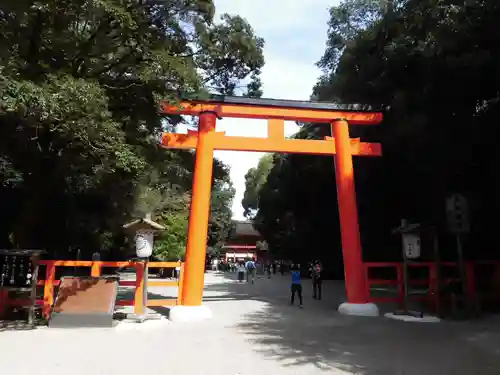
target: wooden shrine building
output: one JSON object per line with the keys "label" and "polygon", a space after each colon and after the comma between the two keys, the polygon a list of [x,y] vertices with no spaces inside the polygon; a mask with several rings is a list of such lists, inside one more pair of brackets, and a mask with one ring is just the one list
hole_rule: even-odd
{"label": "wooden shrine building", "polygon": [[267,259],[267,249],[263,248],[259,246],[263,241],[262,237],[258,231],[253,226],[252,221],[245,221],[233,220],[233,225],[226,245],[223,246],[222,251],[223,259],[233,262],[249,258],[253,258],[260,262],[265,262]]}

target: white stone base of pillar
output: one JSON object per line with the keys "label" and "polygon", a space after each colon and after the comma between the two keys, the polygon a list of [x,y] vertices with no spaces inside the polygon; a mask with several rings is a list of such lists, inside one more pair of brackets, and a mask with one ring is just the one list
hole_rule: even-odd
{"label": "white stone base of pillar", "polygon": [[199,306],[175,306],[170,309],[169,314],[169,320],[175,323],[179,323],[196,322],[207,320],[212,318],[212,311],[207,307],[203,305]]}
{"label": "white stone base of pillar", "polygon": [[379,316],[379,310],[376,304],[370,303],[359,304],[349,303],[346,302],[341,304],[338,308],[338,312],[343,315],[360,316],[374,317]]}

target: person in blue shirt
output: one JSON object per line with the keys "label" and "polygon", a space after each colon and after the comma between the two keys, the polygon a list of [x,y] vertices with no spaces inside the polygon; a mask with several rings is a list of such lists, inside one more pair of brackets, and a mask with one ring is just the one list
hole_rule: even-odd
{"label": "person in blue shirt", "polygon": [[292,282],[291,285],[291,305],[295,304],[294,303],[295,298],[295,294],[297,294],[299,299],[300,307],[302,308],[303,306],[302,289],[300,271],[300,265],[293,265],[291,269]]}
{"label": "person in blue shirt", "polygon": [[250,280],[253,285],[255,281],[256,265],[254,259],[252,259],[254,258],[250,259],[245,263],[245,267],[247,272],[247,284]]}

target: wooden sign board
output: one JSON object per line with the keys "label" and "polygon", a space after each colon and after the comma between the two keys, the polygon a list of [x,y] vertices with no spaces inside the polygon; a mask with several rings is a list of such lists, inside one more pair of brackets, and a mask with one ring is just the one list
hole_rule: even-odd
{"label": "wooden sign board", "polygon": [[119,280],[118,277],[62,277],[61,282],[49,323],[49,327],[62,328],[91,327],[113,327],[113,316]]}
{"label": "wooden sign board", "polygon": [[404,252],[407,259],[416,259],[420,257],[421,250],[420,245],[420,237],[418,234],[410,233],[403,233],[402,237],[403,245]]}
{"label": "wooden sign board", "polygon": [[465,197],[459,194],[454,194],[447,198],[446,205],[446,210],[448,222],[448,227],[450,232],[458,234],[465,233],[469,233],[470,229],[469,213],[467,201]]}

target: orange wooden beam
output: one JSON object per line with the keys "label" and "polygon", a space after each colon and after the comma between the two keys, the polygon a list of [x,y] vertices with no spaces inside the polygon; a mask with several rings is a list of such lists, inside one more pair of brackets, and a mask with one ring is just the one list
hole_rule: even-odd
{"label": "orange wooden beam", "polygon": [[[296,139],[274,138],[240,137],[225,136],[224,132],[219,132],[214,134],[214,150],[221,150],[267,152],[294,153],[302,154],[329,155],[335,154],[335,144],[332,137],[328,137],[324,140],[310,140]],[[195,149],[197,144],[197,131],[189,131],[188,134],[164,133],[162,137],[162,146],[167,148],[182,149]],[[382,156],[382,150],[381,144],[377,143],[370,143],[362,142],[358,139],[351,139],[352,155],[359,156]],[[275,137],[278,134],[274,133]]]}
{"label": "orange wooden beam", "polygon": [[206,103],[191,101],[182,101],[177,105],[173,105],[166,102],[160,102],[160,114],[174,114],[198,116],[203,112],[215,112],[219,118],[225,118],[274,119],[280,119],[289,121],[329,123],[336,119],[345,119],[349,124],[366,125],[376,125],[381,123],[383,118],[383,114],[379,112],[364,112],[348,111],[325,109],[310,109],[283,107],[250,105],[210,102]]}
{"label": "orange wooden beam", "polygon": [[[52,265],[59,267],[90,267],[99,265],[101,267],[124,267],[128,266],[133,267],[135,266],[135,262],[131,261],[86,261],[64,260],[41,260],[40,263],[41,266]],[[182,262],[149,262],[148,265],[149,268],[174,268],[180,266]]]}
{"label": "orange wooden beam", "polygon": [[284,120],[278,119],[269,119],[268,122],[268,138],[277,139],[282,139],[285,137],[284,130]]}

